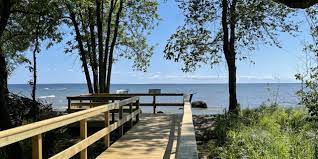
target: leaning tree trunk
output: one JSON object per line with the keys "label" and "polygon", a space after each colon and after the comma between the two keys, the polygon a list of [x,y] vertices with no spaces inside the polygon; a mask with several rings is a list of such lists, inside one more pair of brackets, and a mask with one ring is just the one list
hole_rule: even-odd
{"label": "leaning tree trunk", "polygon": [[[109,72],[109,68],[111,64],[111,59],[109,58],[111,55],[110,51],[109,50],[109,45],[111,37],[110,35],[111,35],[112,16],[114,9],[114,0],[111,0],[110,5],[107,21],[107,29],[105,45],[105,55],[103,65],[105,77],[105,87],[103,91],[105,93],[109,93],[110,84],[108,80]],[[108,67],[107,69],[107,65],[108,63]]]}
{"label": "leaning tree trunk", "polygon": [[84,70],[84,72],[86,79],[88,89],[89,93],[93,93],[93,87],[91,82],[90,75],[87,62],[86,53],[84,49],[84,47],[81,34],[79,28],[78,24],[76,20],[76,16],[75,14],[70,7],[68,8],[70,12],[70,17],[72,21],[75,31],[76,36],[76,40],[78,43],[79,51],[82,63],[82,66]]}
{"label": "leaning tree trunk", "polygon": [[99,93],[99,89],[98,72],[98,67],[96,55],[96,50],[95,27],[94,28],[95,24],[94,16],[92,14],[92,10],[93,9],[89,8],[89,23],[91,47],[91,57],[90,55],[91,62],[91,66],[93,75],[94,89],[94,93]]}
{"label": "leaning tree trunk", "polygon": [[[8,75],[6,65],[7,67],[5,54],[2,49],[2,45],[0,43],[0,131],[12,128],[13,126],[12,122],[10,118],[8,102],[8,90],[7,83]],[[10,14],[10,9],[13,5],[12,1],[8,0],[0,0],[1,5],[0,12],[0,42],[3,35],[5,29],[7,25]],[[22,149],[19,143],[15,143],[5,147],[5,150],[8,156],[8,158],[13,159],[23,159]]]}
{"label": "leaning tree trunk", "polygon": [[114,33],[112,41],[110,50],[109,55],[109,64],[107,74],[107,79],[106,92],[109,93],[110,91],[111,74],[112,70],[113,58],[113,54],[116,43],[117,38],[118,34],[119,24],[121,14],[123,7],[124,0],[120,0],[120,3],[118,11],[116,15],[116,19]]}

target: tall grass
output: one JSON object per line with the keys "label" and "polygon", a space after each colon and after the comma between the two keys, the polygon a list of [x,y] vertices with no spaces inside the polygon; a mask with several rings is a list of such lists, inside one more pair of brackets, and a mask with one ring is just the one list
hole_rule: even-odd
{"label": "tall grass", "polygon": [[271,106],[262,106],[259,108],[251,110],[243,110],[240,115],[227,114],[218,116],[215,129],[211,131],[216,138],[216,142],[215,146],[211,146],[210,155],[211,158],[227,158],[231,159],[242,158],[253,158],[257,159],[262,158],[270,159],[272,158],[283,159],[288,158],[311,159],[318,158],[318,133],[316,124],[307,120],[307,113],[305,109],[301,108],[288,108],[278,107],[276,104]]}

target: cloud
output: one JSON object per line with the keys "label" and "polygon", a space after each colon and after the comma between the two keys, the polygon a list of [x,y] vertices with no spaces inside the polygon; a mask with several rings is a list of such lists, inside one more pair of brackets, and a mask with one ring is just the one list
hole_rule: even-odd
{"label": "cloud", "polygon": [[[116,81],[120,81],[124,78],[125,79],[132,79],[128,82],[137,83],[227,83],[228,81],[228,77],[226,74],[218,75],[208,75],[191,73],[183,74],[182,73],[178,74],[169,73],[157,72],[121,72],[115,77],[117,77]],[[240,83],[281,83],[296,82],[294,78],[292,77],[282,77],[273,75],[271,76],[264,76],[242,75],[237,75],[237,82]]]}

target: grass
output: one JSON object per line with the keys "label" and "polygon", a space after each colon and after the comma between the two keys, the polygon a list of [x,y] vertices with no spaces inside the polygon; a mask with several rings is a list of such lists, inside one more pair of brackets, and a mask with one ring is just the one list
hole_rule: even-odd
{"label": "grass", "polygon": [[199,146],[199,151],[203,151],[210,158],[226,158],[230,159],[243,158],[256,158],[254,159],[264,158],[268,159],[273,158],[294,158],[305,159],[318,158],[318,136],[317,125],[313,122],[307,120],[307,111],[303,108],[288,108],[278,107],[277,105],[265,106],[264,105],[259,108],[250,110],[243,110],[240,115],[234,115],[230,114],[220,115],[216,117],[216,123],[214,128],[207,130],[213,137],[212,139],[204,144]]}

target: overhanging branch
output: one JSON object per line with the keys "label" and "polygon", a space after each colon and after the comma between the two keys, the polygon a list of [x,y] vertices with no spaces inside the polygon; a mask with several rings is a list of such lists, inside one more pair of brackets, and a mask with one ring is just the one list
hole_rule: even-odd
{"label": "overhanging branch", "polygon": [[316,4],[318,4],[318,0],[274,0],[274,1],[285,5],[291,8],[295,8],[302,9],[308,8]]}

